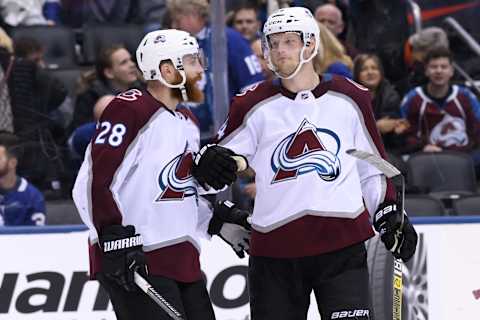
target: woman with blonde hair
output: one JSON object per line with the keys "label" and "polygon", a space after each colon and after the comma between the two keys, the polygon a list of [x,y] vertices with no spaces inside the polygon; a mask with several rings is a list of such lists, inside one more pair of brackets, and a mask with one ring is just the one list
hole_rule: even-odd
{"label": "woman with blonde hair", "polygon": [[346,53],[344,46],[340,42],[322,23],[318,23],[320,30],[320,35],[321,49],[318,55],[314,59],[314,67],[317,73],[329,73],[341,75],[352,79],[352,73],[353,63],[350,57]]}

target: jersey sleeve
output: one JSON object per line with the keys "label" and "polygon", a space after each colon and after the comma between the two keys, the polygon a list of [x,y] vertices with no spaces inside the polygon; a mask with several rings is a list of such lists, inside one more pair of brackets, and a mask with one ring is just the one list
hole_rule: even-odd
{"label": "jersey sleeve", "polygon": [[[354,126],[354,144],[356,149],[365,151],[379,156],[388,161],[382,140],[377,128],[371,103],[371,97],[367,90],[360,87],[352,83],[355,87],[350,92],[351,97],[358,108],[358,115],[357,122]],[[362,187],[362,194],[371,215],[379,204],[385,201],[396,201],[396,191],[394,186],[390,179],[386,178],[380,171],[365,161],[357,160],[357,167]],[[381,179],[374,178],[379,175]]]}
{"label": "jersey sleeve", "polygon": [[118,199],[118,187],[124,180],[126,176],[133,166],[133,156],[135,153],[135,146],[133,143],[138,133],[136,114],[131,102],[125,102],[119,99],[115,99],[111,103],[105,110],[103,114],[91,143],[91,187],[89,191],[91,197],[92,213],[93,223],[99,235],[103,226],[114,224],[122,224],[122,209]]}

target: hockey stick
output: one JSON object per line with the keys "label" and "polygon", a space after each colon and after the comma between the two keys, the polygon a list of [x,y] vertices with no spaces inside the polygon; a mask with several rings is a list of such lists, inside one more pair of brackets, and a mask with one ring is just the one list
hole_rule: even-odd
{"label": "hockey stick", "polygon": [[[401,225],[399,230],[402,229],[404,221],[404,213],[405,185],[404,178],[400,171],[394,166],[379,156],[364,151],[353,149],[345,151],[350,155],[361,160],[365,161],[379,170],[387,177],[391,179],[397,190],[397,205],[399,206],[401,214]],[[402,304],[403,278],[403,270],[402,272],[403,265],[402,260],[394,258],[393,271],[393,295],[392,299],[393,315],[393,320],[401,320]]]}
{"label": "hockey stick", "polygon": [[184,319],[180,313],[169,303],[165,299],[165,298],[156,291],[153,286],[136,271],[134,273],[134,281],[137,286],[145,293],[160,307],[172,318],[170,319],[178,320],[182,320]]}

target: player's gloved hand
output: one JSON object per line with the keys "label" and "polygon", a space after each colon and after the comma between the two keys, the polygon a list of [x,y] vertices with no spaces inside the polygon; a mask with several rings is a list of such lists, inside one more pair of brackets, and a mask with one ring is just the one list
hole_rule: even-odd
{"label": "player's gloved hand", "polygon": [[213,144],[207,144],[194,156],[194,163],[192,171],[192,174],[203,187],[208,190],[207,184],[217,190],[219,190],[233,183],[237,178],[236,173],[238,169],[236,161],[231,157],[237,155],[229,149]]}
{"label": "player's gloved hand", "polygon": [[[373,224],[376,231],[379,232],[382,241],[387,249],[387,250],[391,251],[395,258],[399,259],[400,257],[405,263],[412,257],[415,252],[418,239],[418,236],[413,226],[405,213],[398,212],[396,204],[387,202],[380,205],[373,219]],[[404,219],[402,227],[402,213]]]}
{"label": "player's gloved hand", "polygon": [[136,289],[134,281],[134,270],[145,276],[148,275],[145,256],[142,247],[142,239],[140,235],[135,233],[135,228],[131,225],[126,226],[118,225],[111,225],[103,229],[100,238],[100,242],[103,253],[102,260],[102,270],[106,277],[116,282],[127,291],[133,291]]}
{"label": "player's gloved hand", "polygon": [[248,254],[249,248],[250,234],[251,226],[248,220],[250,212],[236,208],[234,204],[228,200],[226,201],[217,201],[214,206],[213,212],[213,216],[209,223],[208,232],[211,235],[217,235],[230,245],[237,255],[242,259],[247,251]]}

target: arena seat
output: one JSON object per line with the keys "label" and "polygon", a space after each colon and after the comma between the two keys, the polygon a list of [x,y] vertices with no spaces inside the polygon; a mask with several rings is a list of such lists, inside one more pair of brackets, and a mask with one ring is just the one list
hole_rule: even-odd
{"label": "arena seat", "polygon": [[458,215],[480,215],[480,195],[475,195],[473,196],[465,197],[453,200],[453,205],[454,213]]}
{"label": "arena seat", "polygon": [[441,200],[432,197],[428,195],[407,195],[405,199],[405,210],[409,216],[443,216],[447,213],[445,208]]}

